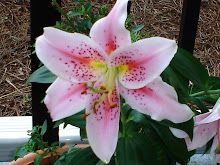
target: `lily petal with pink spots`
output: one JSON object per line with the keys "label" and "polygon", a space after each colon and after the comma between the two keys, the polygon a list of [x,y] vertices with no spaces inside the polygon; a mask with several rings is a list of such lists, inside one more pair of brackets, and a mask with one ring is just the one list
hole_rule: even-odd
{"label": "lily petal with pink spots", "polygon": [[[51,27],[46,27],[48,28],[44,28],[44,34],[36,39],[36,53],[38,57],[48,69],[58,76],[69,81],[78,83],[97,80],[105,69],[105,65],[107,60],[107,55],[105,51],[97,44],[90,38],[84,35],[77,33],[70,33],[59,30]],[[94,67],[93,63],[99,63],[99,66],[103,64],[103,69],[98,68],[98,69]]]}
{"label": "lily petal with pink spots", "polygon": [[128,0],[117,0],[116,4],[115,5],[109,14],[105,17],[97,21],[92,27],[90,33],[91,38],[96,41],[99,45],[101,45],[104,50],[110,55],[112,51],[113,51],[119,47],[127,45],[131,43],[131,40],[130,33],[125,27],[125,21],[127,17],[127,6]]}
{"label": "lily petal with pink spots", "polygon": [[185,138],[185,139],[187,146],[187,147],[189,151],[199,148],[203,146],[216,135],[218,125],[218,121],[215,121],[215,122],[204,124],[199,125],[195,125],[194,130],[192,142],[189,137]]}
{"label": "lily petal with pink spots", "polygon": [[[143,87],[158,77],[169,64],[177,50],[177,45],[175,41],[159,37],[154,37],[140,40],[128,46],[121,47],[114,51],[109,58],[108,63],[109,68],[114,67],[119,67],[119,80],[121,84],[125,87],[129,89],[137,89]],[[125,67],[120,70],[120,66],[125,66]]]}
{"label": "lily petal with pink spots", "polygon": [[44,101],[48,109],[53,120],[54,121],[67,117],[79,112],[84,109],[86,108],[86,104],[88,101],[86,93],[82,95],[81,92],[88,90],[87,87],[86,83],[82,83],[80,84],[67,81],[60,78],[57,78],[53,84],[48,88],[46,92],[47,94]]}
{"label": "lily petal with pink spots", "polygon": [[184,122],[188,120],[194,115],[193,113],[188,106],[184,104],[180,104],[177,99],[177,95],[173,87],[162,81],[163,80],[159,77],[144,87],[139,89],[127,89],[122,86],[124,85],[119,85],[119,87],[120,93],[127,103],[134,109],[144,114],[150,115],[152,119],[160,121],[166,119],[171,121],[175,123],[179,123]]}
{"label": "lily petal with pink spots", "polygon": [[[108,96],[107,95],[104,97],[104,101],[96,108],[96,112],[97,113],[93,112],[86,118],[87,120],[86,127],[88,139],[91,146],[94,152],[100,159],[106,163],[108,163],[110,160],[116,148],[118,138],[119,122],[119,117],[120,113],[119,106],[120,101],[119,100],[119,95],[117,85],[117,80],[113,91],[112,92],[111,98],[112,104],[116,104],[115,108],[111,108],[111,106],[108,100]],[[101,94],[95,93],[97,94],[93,94],[90,98],[89,104],[86,109],[87,113],[93,109],[93,105],[95,101],[96,101],[100,98]],[[95,84],[96,85],[99,83]]]}

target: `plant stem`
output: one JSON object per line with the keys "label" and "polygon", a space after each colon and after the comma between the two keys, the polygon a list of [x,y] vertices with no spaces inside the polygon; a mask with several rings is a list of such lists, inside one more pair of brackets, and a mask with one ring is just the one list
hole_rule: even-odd
{"label": "plant stem", "polygon": [[70,20],[67,15],[62,9],[60,5],[55,1],[57,0],[52,0],[54,5],[55,5],[57,9],[65,18],[69,24],[72,28],[73,30],[74,28],[74,26]]}
{"label": "plant stem", "polygon": [[215,94],[220,94],[220,89],[215,90],[202,91],[195,93],[189,95],[193,97],[202,95]]}

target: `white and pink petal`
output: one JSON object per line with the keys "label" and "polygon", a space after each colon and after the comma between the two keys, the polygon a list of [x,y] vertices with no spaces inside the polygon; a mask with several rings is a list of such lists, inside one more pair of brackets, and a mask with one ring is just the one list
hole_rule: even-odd
{"label": "white and pink petal", "polygon": [[184,104],[180,104],[178,101],[176,92],[173,87],[162,81],[163,80],[159,77],[144,87],[139,89],[134,89],[134,90],[123,87],[123,85],[119,84],[119,89],[120,93],[127,103],[134,109],[144,114],[150,115],[152,119],[160,121],[166,119],[171,121],[175,123],[181,123],[189,120],[194,114],[188,106]]}
{"label": "white and pink petal", "polygon": [[[100,103],[96,103],[96,112],[93,111],[86,119],[86,127],[88,140],[94,152],[103,162],[108,163],[110,160],[116,148],[118,138],[119,122],[119,117],[120,113],[119,106],[119,95],[118,91],[117,84],[116,84],[111,96],[110,97],[111,103],[109,102],[108,95],[106,94],[102,96],[104,96]],[[86,109],[86,112],[89,113],[94,107],[94,103],[100,99],[102,94],[98,93],[91,95],[90,98],[89,104]],[[97,84],[94,85],[97,87]],[[111,106],[114,105],[113,107]]]}
{"label": "white and pink petal", "polygon": [[118,67],[119,69],[119,80],[121,84],[125,87],[129,89],[137,89],[143,87],[158,77],[169,64],[177,50],[177,45],[175,41],[164,38],[158,37],[154,37],[140,40],[130,45],[118,48],[117,50],[113,52],[109,58],[108,63],[109,68]]}
{"label": "white and pink petal", "polygon": [[185,138],[186,143],[189,151],[199,148],[203,146],[216,135],[218,126],[218,121],[216,121],[211,123],[205,124],[195,125],[194,128],[193,137],[192,142],[189,137]]}
{"label": "white and pink petal", "polygon": [[205,123],[209,123],[220,119],[220,98],[219,98],[213,108],[211,112],[207,117],[202,120],[198,121],[198,125],[200,123],[201,124]]}
{"label": "white and pink petal", "polygon": [[86,104],[88,100],[88,95],[86,94],[81,94],[83,91],[88,90],[87,87],[86,83],[82,83],[80,84],[74,83],[64,80],[60,78],[57,78],[51,86],[47,89],[46,94],[47,92],[44,102],[46,105],[50,113],[51,117],[54,121],[56,121],[74,114],[77,113],[86,108]]}
{"label": "white and pink petal", "polygon": [[94,41],[90,38],[82,34],[76,33],[70,33],[59,30],[51,27],[46,27],[48,28],[44,28],[44,34],[36,39],[36,53],[38,57],[47,68],[52,72],[58,76],[69,81],[78,83],[97,80],[105,69],[106,68],[107,56],[106,52]]}
{"label": "white and pink petal", "polygon": [[105,17],[97,21],[92,27],[90,33],[91,38],[94,40],[110,55],[112,51],[113,51],[119,47],[127,45],[131,43],[131,40],[130,33],[125,27],[125,21],[127,17],[127,6],[128,0],[117,0],[117,1],[110,13]]}

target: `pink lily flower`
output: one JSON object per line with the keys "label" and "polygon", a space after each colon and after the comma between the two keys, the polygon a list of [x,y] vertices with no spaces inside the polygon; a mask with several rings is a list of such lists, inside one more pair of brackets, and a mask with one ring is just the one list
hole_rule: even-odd
{"label": "pink lily flower", "polygon": [[[70,116],[86,108],[86,129],[89,142],[94,152],[103,162],[108,163],[116,148],[118,138],[120,107],[120,93],[132,108],[137,110],[152,117],[152,119],[159,120],[167,119],[176,123],[184,122],[188,120],[194,115],[188,106],[183,104],[178,103],[177,95],[174,88],[163,82],[159,76],[162,72],[169,64],[177,50],[177,45],[175,41],[159,37],[155,37],[144,39],[131,44],[130,32],[124,26],[127,15],[127,6],[128,0],[117,0],[116,4],[108,15],[95,23],[90,32],[90,37],[77,33],[69,33],[50,27],[44,28],[44,34],[37,39],[36,44],[36,51],[37,55],[47,68],[59,77],[48,89],[46,93],[45,103],[50,113],[53,120],[58,120],[62,118]],[[88,89],[87,83],[94,84]]]}
{"label": "pink lily flower", "polygon": [[220,97],[211,111],[204,114],[198,115],[195,118],[194,116],[195,123],[192,142],[190,139],[188,135],[183,131],[177,129],[171,128],[170,128],[172,132],[176,137],[181,138],[185,138],[185,141],[187,145],[187,147],[189,151],[199,148],[203,146],[210,140],[214,137],[213,143],[212,144],[210,153],[215,159],[214,165],[215,164],[220,163],[220,141],[219,137],[220,121]]}

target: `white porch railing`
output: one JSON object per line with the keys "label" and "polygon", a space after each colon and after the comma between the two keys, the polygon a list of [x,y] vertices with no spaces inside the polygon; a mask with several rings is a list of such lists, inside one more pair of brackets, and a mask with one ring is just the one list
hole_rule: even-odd
{"label": "white porch railing", "polygon": [[[13,160],[15,151],[16,151],[18,147],[28,141],[29,137],[27,134],[27,131],[32,129],[32,117],[30,116],[23,116],[19,117],[15,116],[17,117],[0,117],[0,162],[7,162]],[[63,125],[60,125],[59,130],[59,136],[60,142],[63,142],[67,144],[73,144],[78,143],[76,144],[85,143],[88,141],[81,141],[80,137],[79,128],[69,125],[64,129],[63,130]]]}

